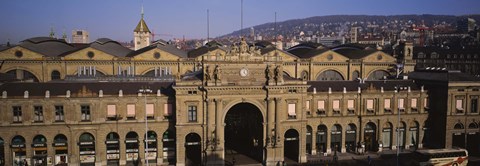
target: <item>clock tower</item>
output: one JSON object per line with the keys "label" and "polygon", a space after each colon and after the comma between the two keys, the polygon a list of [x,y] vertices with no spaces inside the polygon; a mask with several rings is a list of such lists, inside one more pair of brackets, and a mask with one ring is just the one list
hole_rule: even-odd
{"label": "clock tower", "polygon": [[135,50],[137,50],[145,47],[150,45],[150,39],[151,33],[145,21],[144,20],[143,6],[142,5],[141,15],[141,19],[138,24],[134,30],[134,40]]}

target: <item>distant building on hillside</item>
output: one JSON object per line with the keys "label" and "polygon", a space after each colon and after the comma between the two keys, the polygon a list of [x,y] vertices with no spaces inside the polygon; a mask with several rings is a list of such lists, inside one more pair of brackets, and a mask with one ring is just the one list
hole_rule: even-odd
{"label": "distant building on hillside", "polygon": [[457,23],[457,29],[459,32],[463,32],[466,33],[474,30],[476,26],[476,21],[474,19],[470,18],[464,18],[460,20]]}

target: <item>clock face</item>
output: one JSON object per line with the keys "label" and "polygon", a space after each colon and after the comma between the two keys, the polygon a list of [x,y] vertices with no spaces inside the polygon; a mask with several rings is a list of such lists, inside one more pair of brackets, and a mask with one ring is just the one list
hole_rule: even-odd
{"label": "clock face", "polygon": [[244,68],[243,67],[240,71],[240,75],[243,77],[248,76],[248,69]]}

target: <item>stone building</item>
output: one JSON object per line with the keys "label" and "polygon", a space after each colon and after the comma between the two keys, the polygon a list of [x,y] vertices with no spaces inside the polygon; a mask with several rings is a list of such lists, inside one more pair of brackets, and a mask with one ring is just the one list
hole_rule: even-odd
{"label": "stone building", "polygon": [[431,137],[429,147],[436,148],[447,148],[458,147],[467,149],[470,155],[476,156],[480,154],[480,149],[479,145],[480,135],[479,125],[480,117],[479,113],[480,79],[459,71],[452,70],[432,69],[427,70],[421,70],[411,73],[410,77],[425,86],[431,101],[435,101],[436,104],[429,105],[430,110],[427,122],[427,128],[432,129],[430,134],[439,137]]}
{"label": "stone building", "polygon": [[[373,152],[396,149],[423,148],[425,141],[428,93],[421,86],[411,80],[384,80],[390,75],[389,69],[400,61],[404,64],[406,73],[413,71],[414,63],[409,59],[398,60],[382,51],[348,46],[331,49],[319,46],[300,45],[285,51],[279,50],[267,42],[249,43],[243,40],[229,47],[213,42],[186,53],[172,45],[159,41],[138,50],[132,51],[109,39],[99,39],[89,44],[73,45],[60,40],[39,37],[28,39],[16,46],[0,50],[0,73],[16,78],[16,82],[4,83],[0,86],[2,94],[0,105],[1,128],[0,135],[1,156],[8,165],[15,162],[44,163],[51,165],[63,162],[72,165],[131,165],[136,163],[190,165],[232,163],[235,157],[243,156],[255,163],[275,165],[284,161],[306,163],[309,155],[342,153]],[[148,94],[142,93],[147,87],[152,91]]]}

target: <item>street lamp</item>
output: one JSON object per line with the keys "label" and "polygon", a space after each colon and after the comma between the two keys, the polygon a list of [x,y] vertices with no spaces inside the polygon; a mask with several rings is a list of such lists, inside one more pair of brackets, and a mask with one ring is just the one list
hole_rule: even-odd
{"label": "street lamp", "polygon": [[152,90],[148,88],[143,87],[137,91],[142,94],[144,96],[145,112],[145,155],[146,165],[149,165],[147,157],[148,155],[148,122],[147,105],[147,95],[148,93],[152,93]]}

